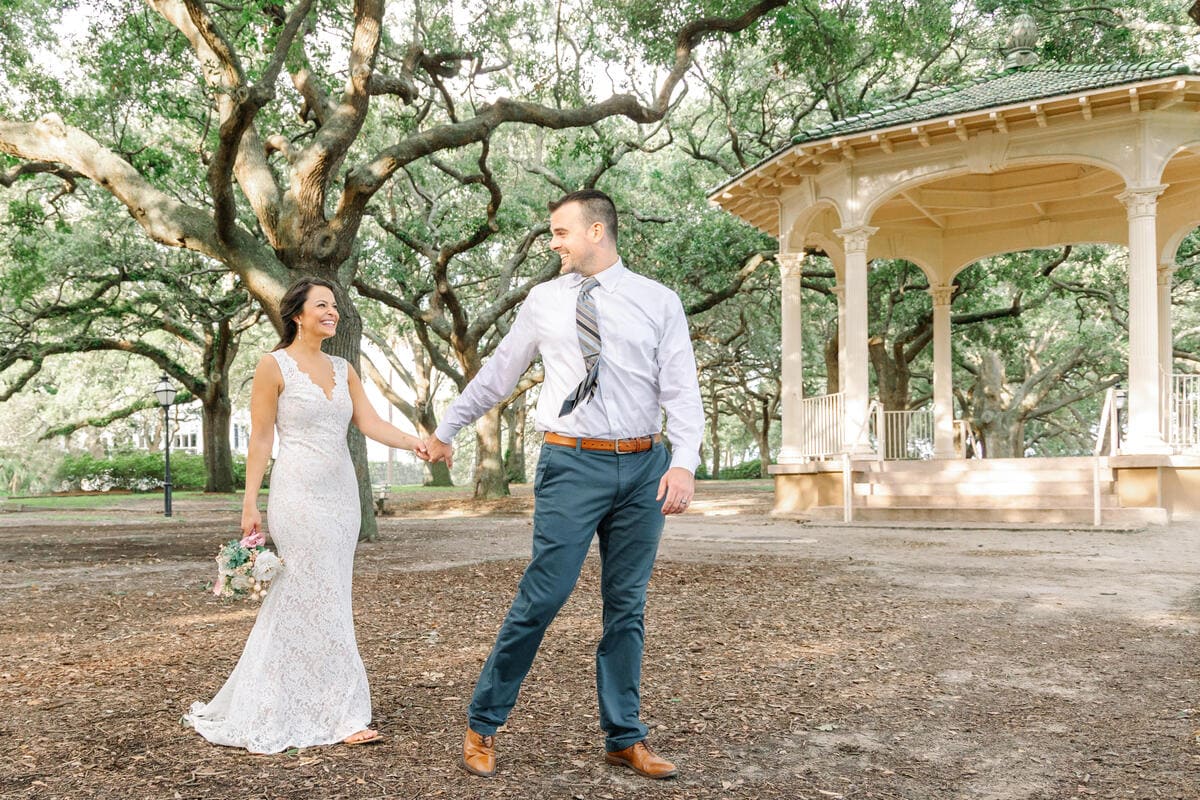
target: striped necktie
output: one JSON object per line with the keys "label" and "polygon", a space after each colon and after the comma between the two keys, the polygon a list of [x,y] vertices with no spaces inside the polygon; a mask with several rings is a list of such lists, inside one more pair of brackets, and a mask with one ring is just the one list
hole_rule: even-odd
{"label": "striped necktie", "polygon": [[591,295],[592,290],[599,285],[596,278],[590,277],[582,282],[577,300],[576,315],[577,334],[587,373],[582,381],[566,398],[561,408],[559,416],[564,416],[570,413],[581,403],[590,400],[594,394],[598,384],[599,359],[601,347],[598,319],[595,300]]}

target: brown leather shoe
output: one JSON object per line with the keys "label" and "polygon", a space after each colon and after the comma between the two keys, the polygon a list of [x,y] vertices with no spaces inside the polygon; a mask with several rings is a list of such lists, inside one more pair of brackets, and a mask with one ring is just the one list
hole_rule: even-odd
{"label": "brown leather shoe", "polygon": [[492,777],[495,773],[495,763],[494,736],[483,736],[468,728],[463,742],[463,766],[468,772],[483,777]]}
{"label": "brown leather shoe", "polygon": [[645,742],[641,741],[625,749],[606,753],[606,761],[610,764],[629,767],[641,775],[653,779],[662,779],[676,776],[677,770],[673,764],[652,752]]}

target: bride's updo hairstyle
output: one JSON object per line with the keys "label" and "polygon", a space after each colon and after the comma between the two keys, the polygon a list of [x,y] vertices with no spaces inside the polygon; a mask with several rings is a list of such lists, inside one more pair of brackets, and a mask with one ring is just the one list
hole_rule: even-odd
{"label": "bride's updo hairstyle", "polygon": [[283,331],[280,341],[273,350],[277,350],[285,348],[294,342],[298,331],[298,327],[295,318],[301,315],[310,290],[314,285],[329,289],[336,297],[337,292],[334,284],[324,279],[313,277],[305,277],[299,279],[290,286],[280,302],[280,313],[283,324]]}

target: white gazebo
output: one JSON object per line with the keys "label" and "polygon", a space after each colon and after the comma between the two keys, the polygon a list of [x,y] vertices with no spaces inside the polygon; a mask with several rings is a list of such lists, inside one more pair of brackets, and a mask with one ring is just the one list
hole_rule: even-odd
{"label": "white gazebo", "polygon": [[[963,84],[937,89],[802,133],[792,143],[712,192],[711,201],[778,239],[782,286],[783,447],[775,467],[777,512],[807,511],[815,507],[889,507],[885,501],[870,502],[888,481],[877,447],[885,432],[874,430],[868,371],[868,262],[874,258],[907,259],[928,275],[934,320],[933,460],[906,469],[953,476],[961,483],[969,470],[1002,470],[1028,477],[1040,468],[1062,479],[1065,469],[1100,475],[1091,463],[1037,463],[1031,458],[1012,464],[956,459],[951,376],[950,302],[955,274],[987,255],[1075,243],[1108,243],[1129,248],[1128,429],[1117,453],[1106,453],[1102,476],[1088,483],[1104,484],[1105,506],[1158,509],[1143,519],[1162,519],[1169,512],[1200,511],[1200,459],[1184,455],[1194,432],[1180,422],[1178,390],[1172,376],[1170,287],[1179,242],[1200,222],[1200,76],[1183,63],[1162,62],[1079,65],[1039,63],[1033,48],[1038,34],[1031,18],[1021,16],[1014,25],[1002,70]],[[827,253],[838,276],[840,392],[804,399],[801,384],[801,278],[806,250]],[[961,512],[972,504],[930,490],[923,505]],[[904,509],[920,505],[919,496],[909,495]],[[1028,496],[1009,506],[1029,506]]]}

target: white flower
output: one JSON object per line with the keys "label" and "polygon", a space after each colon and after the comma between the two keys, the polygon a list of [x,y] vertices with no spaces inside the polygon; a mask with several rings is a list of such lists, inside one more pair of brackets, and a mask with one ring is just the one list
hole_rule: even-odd
{"label": "white flower", "polygon": [[272,580],[282,568],[282,561],[272,552],[268,550],[264,550],[259,552],[254,564],[253,571],[253,577],[258,580],[264,582]]}
{"label": "white flower", "polygon": [[233,590],[238,591],[246,591],[250,589],[252,585],[252,579],[248,576],[240,574],[234,574],[230,579],[230,585]]}

